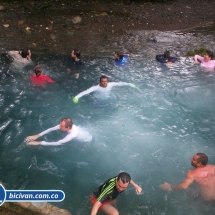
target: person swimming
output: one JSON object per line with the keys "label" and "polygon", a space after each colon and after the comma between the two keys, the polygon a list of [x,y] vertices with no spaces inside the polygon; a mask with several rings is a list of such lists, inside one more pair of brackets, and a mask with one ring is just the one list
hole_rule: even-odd
{"label": "person swimming", "polygon": [[174,63],[177,59],[176,57],[172,57],[170,56],[170,52],[169,51],[165,51],[164,54],[162,54],[156,55],[156,60],[160,62],[161,63],[165,63],[170,64]]}
{"label": "person swimming", "polygon": [[135,88],[135,85],[131,83],[121,82],[109,82],[108,84],[108,78],[106,76],[102,75],[100,78],[100,83],[98,85],[90,87],[90,88],[80,93],[73,98],[73,102],[76,103],[78,103],[79,98],[92,92],[96,91],[100,93],[102,97],[99,98],[102,98],[103,96],[103,99],[107,98],[109,94],[109,93],[113,87],[118,86],[127,86],[125,85]]}
{"label": "person swimming", "polygon": [[197,55],[194,56],[194,62],[198,64],[199,63],[201,63],[201,66],[207,68],[211,69],[215,69],[215,60],[213,60],[213,52],[212,52],[208,50],[208,51],[205,52],[204,57]]}
{"label": "person swimming", "polygon": [[12,65],[11,63],[12,68],[19,69],[25,67],[27,65],[31,64],[32,62],[31,57],[31,53],[30,49],[23,49],[20,51],[8,51],[8,55],[13,58],[13,60]]}
{"label": "person swimming", "polygon": [[120,65],[125,64],[129,61],[128,60],[129,54],[120,54],[119,52],[115,52],[115,63],[118,64],[122,64]]}
{"label": "person swimming", "polygon": [[52,79],[45,75],[42,75],[42,69],[38,64],[34,69],[35,75],[31,75],[30,78],[32,82],[33,85],[36,86],[45,86],[47,82],[51,83],[55,83],[56,82],[52,80]]}
{"label": "person swimming", "polygon": [[80,50],[76,49],[73,49],[71,53],[71,58],[74,64],[78,65],[82,65],[83,63],[81,59],[81,54]]}

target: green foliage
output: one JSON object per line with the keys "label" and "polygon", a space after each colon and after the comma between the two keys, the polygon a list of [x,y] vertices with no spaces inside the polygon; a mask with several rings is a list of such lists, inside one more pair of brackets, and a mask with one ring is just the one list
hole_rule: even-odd
{"label": "green foliage", "polygon": [[193,56],[197,54],[198,55],[202,56],[203,57],[205,53],[208,49],[202,47],[199,49],[197,49],[190,51],[187,52],[187,56]]}
{"label": "green foliage", "polygon": [[40,5],[39,9],[43,9],[51,6],[51,2],[44,2],[44,3]]}

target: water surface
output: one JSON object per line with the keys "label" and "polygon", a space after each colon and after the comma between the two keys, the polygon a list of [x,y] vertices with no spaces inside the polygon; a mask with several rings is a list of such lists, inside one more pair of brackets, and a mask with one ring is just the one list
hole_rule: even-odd
{"label": "water surface", "polygon": [[[1,57],[0,104],[1,109],[0,128],[1,139],[0,152],[1,159],[0,171],[1,179],[8,189],[59,189],[64,191],[66,195],[65,200],[54,205],[67,209],[73,214],[89,214],[91,207],[89,200],[90,194],[101,184],[109,178],[116,175],[121,171],[129,172],[133,180],[143,188],[143,194],[137,196],[132,186],[117,199],[117,207],[121,214],[132,215],[146,214],[167,215],[177,214],[204,215],[214,214],[215,204],[206,203],[188,191],[179,191],[167,192],[160,189],[159,185],[167,181],[173,184],[180,183],[185,177],[187,171],[191,169],[190,160],[195,153],[202,152],[208,155],[210,163],[215,163],[214,145],[215,113],[214,115],[215,99],[214,93],[215,87],[215,75],[205,71],[189,59],[182,58],[173,66],[169,67],[150,59],[146,59],[138,55],[131,57],[129,66],[115,66],[112,58],[85,58],[85,66],[73,66],[66,56],[33,56],[33,62],[41,65],[45,74],[56,80],[56,84],[48,85],[46,89],[33,87],[30,82],[29,77],[33,72],[33,66],[28,66],[18,71],[12,71],[9,67],[9,61],[5,57]],[[60,119],[65,117],[71,117],[76,125],[86,128],[94,138],[91,142],[81,142],[77,140],[73,140],[60,146],[27,146],[24,141],[26,136],[33,135],[58,124]],[[74,104],[71,99],[80,92],[98,83],[100,75],[107,75],[110,81],[116,82],[121,81],[136,84],[136,89],[126,86],[113,88],[109,99],[104,101],[95,97],[93,93],[80,98],[78,104]],[[58,140],[65,135],[60,132],[53,132],[41,138],[47,141]],[[79,79],[74,78],[76,73],[80,73]]]}

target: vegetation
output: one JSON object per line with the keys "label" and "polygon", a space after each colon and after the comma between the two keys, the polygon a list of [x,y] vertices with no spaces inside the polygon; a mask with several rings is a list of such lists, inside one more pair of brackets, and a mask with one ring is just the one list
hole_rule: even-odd
{"label": "vegetation", "polygon": [[205,53],[208,49],[201,47],[200,49],[196,49],[192,51],[188,51],[187,56],[193,56],[197,54],[198,55],[202,56],[203,57]]}

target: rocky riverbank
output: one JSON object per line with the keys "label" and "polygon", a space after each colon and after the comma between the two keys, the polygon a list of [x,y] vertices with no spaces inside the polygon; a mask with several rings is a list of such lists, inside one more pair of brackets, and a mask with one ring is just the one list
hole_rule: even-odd
{"label": "rocky riverbank", "polygon": [[94,1],[54,0],[50,2],[36,1],[19,1],[10,2],[0,1],[0,27],[1,31],[0,38],[0,44],[3,52],[9,50],[28,48],[32,49],[32,53],[70,53],[71,49],[78,48],[84,53],[104,52],[108,51],[109,43],[114,50],[118,50],[117,43],[121,37],[126,35],[129,37],[130,32],[134,32],[137,30],[155,30],[164,31],[183,30],[193,28],[199,26],[204,26],[208,25],[214,28],[215,16],[215,3],[211,0],[198,0],[198,4],[195,0],[178,0],[165,3],[137,3],[123,4],[118,1],[113,2],[107,1]]}

